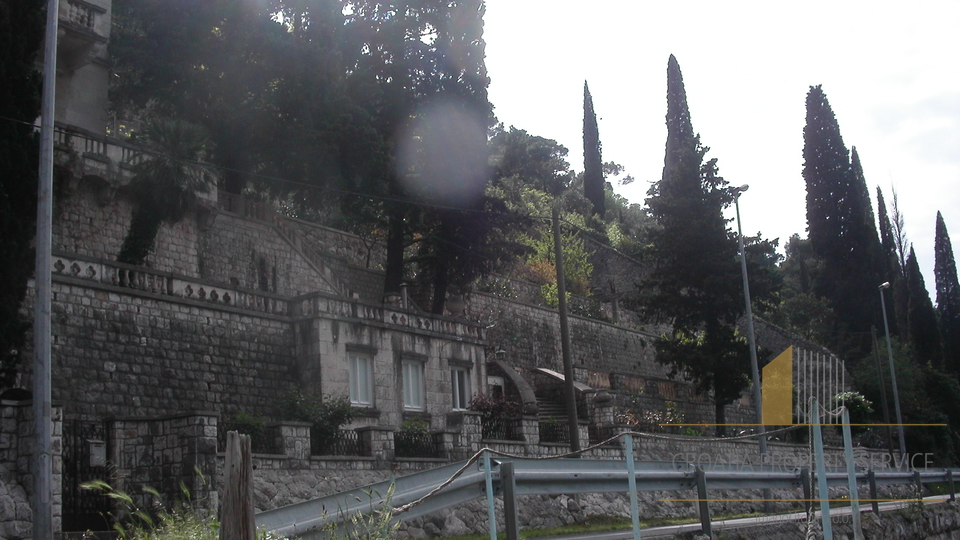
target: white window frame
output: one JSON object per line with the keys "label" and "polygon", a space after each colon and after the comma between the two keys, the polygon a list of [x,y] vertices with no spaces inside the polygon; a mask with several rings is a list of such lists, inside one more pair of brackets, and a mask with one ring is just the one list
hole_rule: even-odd
{"label": "white window frame", "polygon": [[451,367],[452,406],[452,410],[457,411],[467,410],[471,401],[472,397],[470,373],[470,369],[463,367]]}
{"label": "white window frame", "polygon": [[352,405],[358,407],[367,407],[369,408],[374,406],[373,375],[373,360],[372,355],[364,353],[353,352],[349,352],[348,356],[349,398]]}
{"label": "white window frame", "polygon": [[404,410],[417,411],[424,411],[426,408],[425,385],[424,377],[425,367],[424,362],[417,360],[403,360],[401,364],[402,374],[402,397]]}

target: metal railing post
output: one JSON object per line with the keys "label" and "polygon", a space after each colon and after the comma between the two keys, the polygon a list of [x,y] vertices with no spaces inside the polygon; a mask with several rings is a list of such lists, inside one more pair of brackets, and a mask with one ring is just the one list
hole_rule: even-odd
{"label": "metal railing post", "polygon": [[864,540],[860,517],[859,496],[857,485],[857,480],[852,445],[852,437],[850,423],[850,418],[848,409],[845,406],[842,411],[842,425],[846,466],[847,472],[849,495],[851,506],[851,514],[854,531],[854,536],[855,540]]}
{"label": "metal railing post", "polygon": [[879,505],[878,492],[876,478],[876,472],[871,468],[868,472],[869,489],[871,501],[872,510],[875,514],[879,514]]}
{"label": "metal railing post", "polygon": [[826,539],[833,539],[832,529],[832,525],[830,517],[830,498],[826,472],[822,434],[820,422],[820,411],[818,402],[815,397],[812,401],[811,422],[813,427],[816,465],[816,473],[818,484],[818,497],[820,502],[823,537]]}
{"label": "metal railing post", "polygon": [[483,456],[483,464],[484,468],[486,493],[488,508],[489,530],[491,540],[497,540],[497,528],[495,510],[495,501],[492,476],[492,469],[490,455],[490,451],[484,451]]}
{"label": "metal railing post", "polygon": [[954,502],[956,498],[956,493],[955,489],[953,471],[952,469],[947,469],[947,480],[949,484],[950,495],[949,500]]}
{"label": "metal railing post", "polygon": [[707,498],[706,479],[705,472],[700,466],[696,466],[695,471],[696,484],[698,499],[698,506],[702,530],[703,534],[711,538],[713,537],[711,519]]}
{"label": "metal railing post", "polygon": [[623,439],[624,451],[628,474],[628,487],[630,498],[633,536],[634,540],[640,540],[641,536],[640,532],[639,517],[638,498],[636,482],[636,473],[634,461],[634,450],[633,439],[631,435],[625,434]]}
{"label": "metal railing post", "polygon": [[516,482],[514,464],[513,462],[503,462],[500,466],[502,492],[504,504],[503,508],[507,540],[519,540],[519,530],[516,499]]}

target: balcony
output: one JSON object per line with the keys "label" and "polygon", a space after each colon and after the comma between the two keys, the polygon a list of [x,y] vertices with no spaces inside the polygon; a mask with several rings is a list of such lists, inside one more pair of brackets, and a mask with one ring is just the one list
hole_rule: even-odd
{"label": "balcony", "polygon": [[60,3],[59,16],[58,57],[58,68],[68,71],[73,71],[87,64],[100,53],[108,42],[110,22],[106,7],[81,0],[67,0]]}

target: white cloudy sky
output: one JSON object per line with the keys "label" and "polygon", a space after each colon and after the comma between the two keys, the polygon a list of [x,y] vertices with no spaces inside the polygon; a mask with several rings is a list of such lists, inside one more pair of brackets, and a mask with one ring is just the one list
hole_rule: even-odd
{"label": "white cloudy sky", "polygon": [[485,31],[491,100],[500,121],[557,141],[569,148],[572,168],[582,170],[582,85],[588,80],[597,112],[604,159],[621,163],[638,181],[616,190],[633,202],[642,203],[647,188],[661,173],[666,132],[664,125],[667,58],[674,53],[681,66],[694,127],[718,161],[721,174],[734,185],[749,184],[751,190],[740,199],[745,233],[786,240],[794,232],[806,237],[805,186],[801,175],[805,97],[810,85],[822,84],[839,123],[846,147],[857,146],[872,195],[879,184],[890,208],[893,186],[934,302],[933,249],[936,211],[941,210],[957,252],[960,242],[960,1],[816,1],[796,2],[597,0],[487,0]]}

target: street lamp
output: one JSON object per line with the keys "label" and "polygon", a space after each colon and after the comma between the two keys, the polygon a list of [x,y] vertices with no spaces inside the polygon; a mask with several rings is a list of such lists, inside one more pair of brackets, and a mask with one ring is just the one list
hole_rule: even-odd
{"label": "street lamp", "polygon": [[748,190],[749,186],[745,184],[733,190],[738,230],[739,246],[746,313],[748,339],[750,354],[755,411],[759,434],[759,446],[761,455],[766,456],[766,442],[765,431],[762,421],[760,382],[755,335],[750,294],[744,243],[741,224],[739,206],[739,198],[742,193]]}
{"label": "street lamp", "polygon": [[892,383],[899,442],[901,457],[906,455],[904,432],[901,414],[900,402],[898,394],[898,389],[890,338],[890,334],[885,305],[884,290],[890,288],[890,282],[885,282],[878,287],[880,295],[885,331],[890,372]]}

